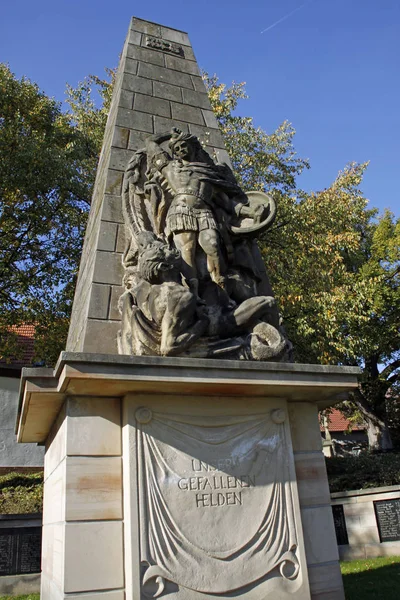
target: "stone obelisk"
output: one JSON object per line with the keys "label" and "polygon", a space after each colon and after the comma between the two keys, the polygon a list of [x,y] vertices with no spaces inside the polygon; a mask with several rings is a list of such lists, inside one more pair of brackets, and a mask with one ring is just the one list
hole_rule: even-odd
{"label": "stone obelisk", "polygon": [[[294,600],[344,600],[317,410],[344,399],[357,384],[358,369],[284,363],[118,354],[117,337],[122,324],[118,303],[124,289],[122,264],[126,236],[122,204],[124,172],[132,156],[140,166],[141,156],[135,154],[152,134],[154,149],[158,135],[174,127],[199,137],[209,152],[223,161],[229,161],[186,33],[133,17],[120,62],[98,170],[73,309],[67,351],[62,353],[55,369],[24,369],[17,432],[19,442],[38,442],[46,444],[43,528],[42,600],[134,600],[165,597],[174,600],[224,598]],[[225,167],[191,163],[187,169],[204,173],[227,173]],[[176,196],[203,198],[191,188],[176,192]],[[144,327],[149,308],[145,297],[139,318]],[[161,170],[170,159],[160,151]]]}
{"label": "stone obelisk", "polygon": [[175,126],[199,137],[210,153],[217,155],[221,162],[229,160],[217,122],[211,107],[187,33],[133,18],[123,50],[117,75],[98,170],[82,256],[67,346],[68,351],[107,353],[118,353],[116,340],[121,318],[117,303],[123,290],[122,283],[123,274],[121,261],[124,250],[124,223],[121,201],[121,193],[124,170],[134,152],[143,146],[145,138],[151,134],[161,133]]}

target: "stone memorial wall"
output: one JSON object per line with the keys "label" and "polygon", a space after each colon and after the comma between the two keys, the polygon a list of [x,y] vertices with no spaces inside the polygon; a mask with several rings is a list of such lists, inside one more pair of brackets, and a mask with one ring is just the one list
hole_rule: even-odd
{"label": "stone memorial wall", "polygon": [[41,524],[41,514],[10,514],[8,515],[0,515],[0,594],[12,594],[35,593],[39,592],[40,586],[41,558],[42,529]]}
{"label": "stone memorial wall", "polygon": [[362,558],[370,558],[378,556],[400,555],[400,486],[388,486],[390,487],[374,488],[357,491],[339,492],[332,495],[332,505],[340,557],[344,560],[350,560]]}

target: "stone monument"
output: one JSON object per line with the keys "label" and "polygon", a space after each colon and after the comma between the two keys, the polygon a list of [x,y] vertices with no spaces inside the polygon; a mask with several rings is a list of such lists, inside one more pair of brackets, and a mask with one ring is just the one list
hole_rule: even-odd
{"label": "stone monument", "polygon": [[20,442],[41,442],[46,444],[42,582],[41,599],[124,600],[167,597],[182,600],[235,597],[256,600],[271,596],[277,600],[344,599],[317,410],[345,398],[357,384],[357,369],[290,363],[291,346],[280,325],[278,310],[255,239],[272,224],[276,211],[273,199],[264,193],[241,190],[237,185],[186,33],[134,18],[123,50],[104,139],[80,269],[67,346],[54,369],[26,369],[23,374],[17,435]]}

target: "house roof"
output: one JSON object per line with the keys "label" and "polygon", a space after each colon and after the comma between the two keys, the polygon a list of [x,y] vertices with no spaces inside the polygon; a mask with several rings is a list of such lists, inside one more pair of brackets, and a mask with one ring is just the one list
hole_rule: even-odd
{"label": "house roof", "polygon": [[[350,429],[354,431],[361,431],[366,429],[365,425],[361,423],[357,424],[350,424],[350,422],[340,410],[334,408],[328,413],[329,427],[329,431],[345,431]],[[324,425],[320,416],[320,430],[324,432]]]}
{"label": "house roof", "polygon": [[4,359],[0,359],[0,365],[9,368],[20,368],[32,365],[34,357],[34,343],[35,325],[31,324],[22,324],[21,326],[12,326],[12,331],[16,332],[18,337],[17,343],[22,349],[22,353],[17,357],[10,357],[7,361]]}

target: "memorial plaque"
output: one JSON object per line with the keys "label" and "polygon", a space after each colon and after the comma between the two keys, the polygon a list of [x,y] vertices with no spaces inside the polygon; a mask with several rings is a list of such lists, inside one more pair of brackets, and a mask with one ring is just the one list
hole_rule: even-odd
{"label": "memorial plaque", "polygon": [[211,595],[252,597],[251,591],[261,585],[266,585],[253,596],[280,588],[280,599],[289,598],[296,592],[299,599],[308,597],[303,595],[304,574],[301,568],[298,530],[299,524],[291,482],[294,478],[294,470],[288,449],[290,442],[285,410],[276,408],[261,414],[221,415],[164,413],[151,406],[140,406],[133,411],[137,453],[136,484],[139,494],[139,528],[141,575],[141,591],[144,598],[176,593],[178,599]]}
{"label": "memorial plaque", "polygon": [[395,499],[391,499],[378,501],[374,501],[374,507],[377,520],[378,528],[381,542],[400,541],[400,498]]}
{"label": "memorial plaque", "polygon": [[332,505],[332,509],[335,529],[337,541],[338,545],[348,545],[348,539],[346,523],[344,514],[343,505]]}
{"label": "memorial plaque", "polygon": [[41,543],[42,531],[41,527],[17,527],[13,528],[4,528],[0,529],[0,576],[21,574],[38,573],[41,571]]}

